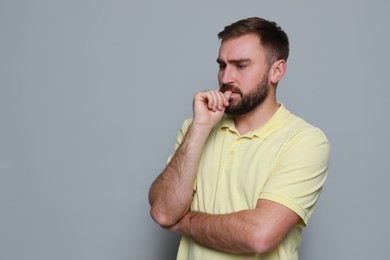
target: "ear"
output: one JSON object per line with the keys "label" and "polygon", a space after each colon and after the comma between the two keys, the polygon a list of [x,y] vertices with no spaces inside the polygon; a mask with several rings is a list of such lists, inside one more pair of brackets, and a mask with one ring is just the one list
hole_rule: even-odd
{"label": "ear", "polygon": [[287,68],[287,64],[285,60],[278,60],[271,66],[270,73],[270,77],[269,77],[272,84],[278,84],[278,83],[284,76],[286,72]]}

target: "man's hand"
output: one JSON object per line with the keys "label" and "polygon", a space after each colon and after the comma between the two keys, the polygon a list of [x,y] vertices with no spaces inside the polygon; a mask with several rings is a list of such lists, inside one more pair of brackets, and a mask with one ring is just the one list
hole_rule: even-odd
{"label": "man's hand", "polygon": [[194,115],[194,119],[193,124],[200,126],[205,126],[211,129],[222,117],[224,113],[225,109],[229,104],[229,99],[232,93],[231,91],[227,91],[223,93],[217,90],[211,90],[198,93],[194,96],[193,105]]}

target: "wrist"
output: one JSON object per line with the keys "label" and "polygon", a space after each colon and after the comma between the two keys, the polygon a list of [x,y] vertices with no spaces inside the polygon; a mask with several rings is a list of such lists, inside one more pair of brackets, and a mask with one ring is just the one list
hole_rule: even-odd
{"label": "wrist", "polygon": [[189,235],[188,231],[189,215],[190,212],[187,212],[177,223],[167,228],[168,229],[171,231],[176,233],[180,235]]}
{"label": "wrist", "polygon": [[209,135],[213,127],[212,125],[207,125],[198,123],[194,121],[189,125],[188,131],[192,137],[192,138],[197,140],[197,142],[204,140],[205,141]]}

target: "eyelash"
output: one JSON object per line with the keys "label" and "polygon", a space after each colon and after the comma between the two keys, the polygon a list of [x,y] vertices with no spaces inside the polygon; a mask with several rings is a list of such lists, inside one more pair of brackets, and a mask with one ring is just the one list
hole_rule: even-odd
{"label": "eyelash", "polygon": [[[236,64],[235,67],[240,70],[242,70],[248,67],[248,64]],[[219,64],[219,70],[223,70],[227,67],[226,66],[225,64]]]}

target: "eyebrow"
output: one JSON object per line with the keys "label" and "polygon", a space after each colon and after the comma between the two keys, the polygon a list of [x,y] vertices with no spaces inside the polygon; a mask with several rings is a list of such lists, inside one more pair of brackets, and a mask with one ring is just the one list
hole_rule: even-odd
{"label": "eyebrow", "polygon": [[[227,61],[227,63],[231,63],[236,64],[245,62],[249,62],[252,61],[248,58],[244,58],[240,59],[232,59]],[[226,62],[219,58],[217,58],[216,61],[219,64],[226,64]]]}

